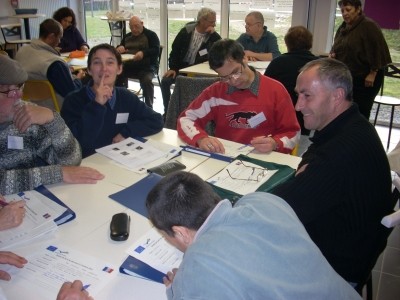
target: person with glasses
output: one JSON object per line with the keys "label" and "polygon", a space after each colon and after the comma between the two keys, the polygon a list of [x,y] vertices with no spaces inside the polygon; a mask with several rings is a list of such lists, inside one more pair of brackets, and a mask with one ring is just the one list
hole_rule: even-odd
{"label": "person with glasses", "polygon": [[203,8],[199,10],[197,17],[197,21],[189,22],[182,28],[174,39],[169,57],[169,69],[163,76],[161,83],[161,89],[164,107],[164,119],[168,110],[168,106],[171,95],[171,86],[175,81],[180,69],[196,64],[202,63],[208,60],[208,53],[212,45],[222,37],[215,31],[216,21],[216,12],[209,8]]}
{"label": "person with glasses", "polygon": [[303,155],[295,176],[275,188],[272,192],[290,204],[305,227],[312,239],[338,274],[358,289],[361,290],[386,243],[390,230],[381,224],[382,218],[392,212],[395,204],[391,197],[392,180],[388,160],[381,141],[374,127],[360,112],[352,97],[352,78],[349,68],[343,63],[330,57],[309,61],[299,72],[295,90],[299,94],[295,109],[303,114],[305,128],[315,131],[311,145]]}
{"label": "person with glasses", "polygon": [[69,52],[73,51],[78,50],[84,51],[85,53],[89,53],[89,46],[87,42],[83,38],[80,32],[76,26],[76,18],[74,13],[72,9],[68,7],[62,7],[53,13],[53,18],[61,24],[63,28],[63,35],[57,47],[59,48],[61,53]]}
{"label": "person with glasses", "polygon": [[[223,153],[225,150],[219,138],[233,141],[254,146],[257,151],[267,153],[274,151],[285,153],[290,153],[298,142],[300,135],[300,128],[290,96],[287,91],[281,83],[261,74],[248,66],[244,50],[240,43],[233,40],[225,39],[216,42],[211,49],[209,55],[209,65],[219,76],[220,80],[207,88],[181,113],[177,121],[177,129],[179,137],[184,141],[189,144],[210,152]],[[209,136],[205,130],[207,123],[212,121],[215,123],[214,136]]]}
{"label": "person with glasses", "polygon": [[101,173],[91,168],[79,166],[82,157],[79,144],[58,113],[47,108],[26,102],[21,100],[23,89],[23,83],[27,80],[28,76],[26,72],[18,62],[4,55],[0,55],[0,162],[0,194],[7,195],[29,190],[43,184],[51,184],[60,182],[73,183],[95,183],[104,177]]}
{"label": "person with glasses", "polygon": [[153,76],[158,68],[158,59],[160,52],[160,41],[156,33],[148,28],[144,27],[143,22],[138,16],[133,16],[129,21],[129,25],[131,32],[125,35],[122,40],[120,45],[116,47],[117,51],[122,54],[125,53],[134,54],[134,58],[123,63],[123,72],[118,76],[116,86],[122,86],[128,89],[128,78],[132,78],[139,79],[145,102],[149,107],[153,108],[154,92]]}
{"label": "person with glasses", "polygon": [[277,57],[281,54],[277,42],[277,38],[272,32],[268,31],[268,27],[264,25],[264,18],[261,12],[257,11],[252,11],[246,16],[245,21],[245,26],[246,32],[241,34],[237,40],[244,48],[246,57],[250,61],[271,61]]}
{"label": "person with glasses", "polygon": [[168,299],[350,299],[360,299],[354,289],[335,272],[310,238],[294,212],[284,200],[269,193],[256,192],[245,195],[232,206],[229,200],[220,198],[213,190],[211,186],[193,173],[179,171],[167,175],[149,192],[146,202],[150,220],[169,243],[184,253],[184,257],[178,269],[171,270],[164,279]]}
{"label": "person with glasses", "polygon": [[[40,24],[39,31],[39,38],[33,40],[30,44],[20,48],[16,55],[15,59],[20,63],[27,72],[30,80],[48,80],[52,85],[56,93],[57,99],[59,103],[59,107],[61,107],[65,96],[69,93],[80,88],[82,85],[81,79],[86,74],[81,70],[76,76],[72,74],[70,69],[67,63],[56,49],[63,35],[63,27],[59,22],[53,19],[46,19]],[[46,100],[40,103],[41,105],[54,108],[52,101],[47,101],[51,104],[47,104]]]}

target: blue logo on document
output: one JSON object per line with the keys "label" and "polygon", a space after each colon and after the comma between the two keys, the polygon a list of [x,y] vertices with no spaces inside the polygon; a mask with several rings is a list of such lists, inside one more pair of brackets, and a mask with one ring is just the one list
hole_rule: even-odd
{"label": "blue logo on document", "polygon": [[146,249],[144,247],[140,246],[138,246],[134,251],[138,253],[140,253],[144,251]]}

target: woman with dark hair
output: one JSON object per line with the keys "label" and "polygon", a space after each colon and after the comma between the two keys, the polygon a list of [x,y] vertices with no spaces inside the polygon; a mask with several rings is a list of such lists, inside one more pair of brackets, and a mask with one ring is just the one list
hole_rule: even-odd
{"label": "woman with dark hair", "polygon": [[383,81],[384,72],[383,67],[392,61],[387,44],[380,28],[373,20],[366,17],[363,12],[360,0],[344,0],[338,2],[343,18],[343,22],[336,32],[330,56],[341,61],[347,65],[351,72],[353,79],[353,101],[358,104],[360,112],[368,119],[375,98],[378,93]]}
{"label": "woman with dark hair", "polygon": [[89,53],[89,47],[79,31],[76,27],[76,19],[73,10],[68,7],[62,7],[53,14],[53,18],[58,21],[62,25],[63,29],[63,36],[58,47],[60,48],[60,53],[66,52],[70,52],[76,50],[81,50],[86,52],[84,53]]}
{"label": "woman with dark hair", "polygon": [[122,61],[120,53],[112,46],[108,44],[99,44],[92,48],[88,56],[88,72],[92,79],[88,84],[79,90],[71,93],[65,98],[61,111],[61,115],[72,132],[81,145],[83,158],[95,153],[95,149],[114,143],[117,143],[129,137],[145,137],[156,133],[162,130],[163,126],[163,120],[162,116],[144,103],[134,94],[123,87],[115,87],[116,78],[122,71]]}

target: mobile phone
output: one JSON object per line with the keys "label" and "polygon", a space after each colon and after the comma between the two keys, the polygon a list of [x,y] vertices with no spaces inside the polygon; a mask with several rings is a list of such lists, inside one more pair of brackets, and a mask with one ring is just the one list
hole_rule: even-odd
{"label": "mobile phone", "polygon": [[110,238],[115,241],[124,241],[128,239],[130,230],[130,217],[128,214],[124,213],[118,213],[114,215],[113,216],[110,225]]}

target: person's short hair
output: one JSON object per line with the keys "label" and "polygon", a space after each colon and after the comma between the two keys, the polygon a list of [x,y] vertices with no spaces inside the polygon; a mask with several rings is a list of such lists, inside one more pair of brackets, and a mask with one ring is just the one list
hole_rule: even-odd
{"label": "person's short hair", "polygon": [[360,0],[342,0],[338,2],[338,5],[339,7],[344,6],[351,5],[349,6],[354,6],[355,8],[362,7],[362,4]]}
{"label": "person's short hair", "polygon": [[243,46],[238,42],[234,40],[230,39],[221,39],[214,43],[209,52],[209,64],[210,68],[214,70],[222,67],[227,59],[231,59],[237,62],[242,63],[245,55]]}
{"label": "person's short hair", "polygon": [[212,15],[212,16],[216,16],[216,12],[213,10],[209,8],[203,7],[198,11],[197,18],[197,23],[198,23],[203,19],[208,19],[208,17]]}
{"label": "person's short hair", "polygon": [[59,22],[54,19],[50,19],[50,18],[45,20],[40,24],[39,31],[39,37],[42,38],[46,38],[51,34],[59,35],[62,31],[62,26]]}
{"label": "person's short hair", "polygon": [[256,21],[256,22],[260,22],[263,26],[264,24],[264,18],[263,14],[259,11],[253,11],[249,13],[248,13],[246,17],[253,16]]}
{"label": "person's short hair", "polygon": [[322,58],[315,60],[311,61],[306,64],[300,69],[300,73],[317,66],[317,74],[323,85],[330,89],[343,88],[345,95],[346,100],[351,101],[353,100],[353,87],[352,76],[348,68],[345,64],[338,60],[331,58]]}
{"label": "person's short hair", "polygon": [[122,65],[122,58],[120,53],[114,47],[109,44],[105,43],[104,43],[96,45],[92,48],[91,49],[88,55],[88,59],[87,66],[90,67],[92,60],[93,55],[99,50],[107,50],[113,54],[116,57],[118,65]]}
{"label": "person's short hair", "polygon": [[183,226],[192,230],[198,230],[221,199],[213,190],[212,187],[195,174],[183,171],[178,171],[167,175],[150,191],[147,197],[146,204],[150,220],[156,228],[165,232],[170,236],[174,236],[172,226]]}
{"label": "person's short hair", "polygon": [[306,28],[303,26],[292,26],[294,27],[290,27],[284,37],[284,40],[288,50],[288,52],[299,50],[309,50],[312,48],[313,36],[311,32]]}
{"label": "person's short hair", "polygon": [[53,19],[54,19],[61,23],[61,22],[64,18],[71,17],[72,17],[72,21],[71,25],[74,27],[76,27],[76,18],[74,13],[72,9],[68,7],[64,7],[60,8],[56,11],[55,11],[53,15]]}

